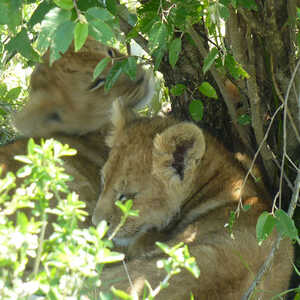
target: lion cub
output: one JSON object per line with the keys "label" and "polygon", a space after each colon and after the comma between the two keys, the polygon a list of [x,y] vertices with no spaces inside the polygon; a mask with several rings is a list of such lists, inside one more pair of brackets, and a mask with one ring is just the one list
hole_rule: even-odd
{"label": "lion cub", "polygon": [[[52,136],[56,133],[61,133],[75,135],[80,135],[100,129],[109,122],[109,114],[113,101],[121,95],[125,106],[135,106],[147,98],[150,73],[146,71],[140,64],[137,68],[136,80],[132,81],[127,75],[122,74],[111,89],[107,93],[104,89],[105,80],[114,60],[118,60],[125,57],[115,49],[104,45],[89,37],[79,52],[75,52],[72,44],[68,50],[60,59],[54,62],[52,66],[49,66],[49,52],[43,57],[44,63],[37,65],[31,76],[29,100],[20,112],[17,112],[13,117],[14,126],[25,136],[30,137],[45,137]],[[106,68],[102,73],[99,78],[93,81],[93,73],[96,66],[100,61],[107,57],[112,58],[112,62],[108,64]]]}
{"label": "lion cub", "polygon": [[[142,295],[146,278],[154,288],[165,277],[165,271],[156,268],[157,251],[153,251],[155,238],[172,246],[182,241],[188,244],[191,255],[195,256],[201,272],[199,279],[195,279],[189,272],[183,271],[171,279],[170,286],[159,294],[158,299],[189,299],[190,291],[198,299],[240,300],[269,254],[276,233],[259,247],[256,238],[255,229],[258,216],[270,207],[266,193],[257,188],[254,181],[248,180],[242,192],[241,187],[246,172],[229,152],[213,137],[192,123],[180,122],[170,118],[136,118],[118,103],[114,106],[113,119],[114,129],[106,141],[111,148],[109,157],[102,170],[103,186],[93,217],[94,224],[98,224],[101,220],[106,219],[112,231],[119,223],[121,212],[115,205],[115,200],[133,199],[133,209],[139,210],[139,217],[129,217],[114,239],[116,245],[134,253],[145,252],[130,260],[127,266],[132,282],[130,293]],[[258,286],[252,299],[268,299],[287,288],[291,271],[291,263],[293,256],[293,250],[289,240],[284,240],[275,258],[271,268]],[[116,288],[127,289],[129,284],[121,264],[112,268],[104,270],[101,280],[106,283],[123,273],[124,280],[115,284]],[[243,203],[252,206],[247,212],[241,212],[232,229],[233,238],[224,225],[229,221],[230,212],[237,208],[241,194]]]}

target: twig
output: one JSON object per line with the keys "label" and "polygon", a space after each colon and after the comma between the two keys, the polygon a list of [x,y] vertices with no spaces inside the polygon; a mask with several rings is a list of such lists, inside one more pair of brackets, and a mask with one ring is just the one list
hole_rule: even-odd
{"label": "twig", "polygon": [[[273,161],[278,168],[280,171],[281,169],[281,168],[280,164],[277,159],[274,153],[271,150],[272,158],[273,156]],[[293,190],[293,185],[285,173],[283,175],[290,189]]]}
{"label": "twig", "polygon": [[257,285],[260,281],[262,277],[266,271],[270,266],[274,257],[275,253],[279,246],[280,242],[282,238],[281,235],[280,235],[275,242],[268,257],[263,265],[260,269],[255,279],[252,283],[250,287],[244,295],[241,300],[248,300],[251,295],[253,291]]}
{"label": "twig", "polygon": [[[246,175],[243,181],[243,183],[241,187],[241,196],[247,180],[254,166],[254,165],[259,153],[260,153],[261,149],[269,134],[271,128],[275,119],[275,118],[279,112],[283,107],[283,104],[281,104],[277,109],[273,115],[267,129],[265,134],[261,142],[260,143],[258,148],[256,152]],[[242,203],[242,195],[240,198],[240,203]]]}
{"label": "twig", "polygon": [[[271,74],[272,80],[276,94],[282,103],[286,102],[281,94],[281,93],[276,80],[275,78],[273,60],[273,55],[271,54],[270,60],[270,64]],[[294,131],[296,137],[299,143],[300,143],[300,135],[297,128],[290,111],[288,107],[287,108],[287,112],[289,120]]]}
{"label": "twig", "polygon": [[[131,25],[126,22],[122,15],[118,14],[119,19],[120,23],[120,28],[123,33],[128,34],[133,28]],[[134,39],[142,48],[143,50],[149,54],[150,54],[150,51],[147,46],[148,42],[145,38],[138,34]]]}
{"label": "twig", "polygon": [[73,0],[74,7],[78,18],[80,20],[81,13],[79,9],[78,8],[77,4],[77,0]]}
{"label": "twig", "polygon": [[241,14],[245,21],[258,35],[262,36],[264,35],[264,31],[262,27],[261,26],[260,27],[261,23],[256,17],[250,10],[243,9],[239,9],[239,13]]}
{"label": "twig", "polygon": [[[126,20],[128,15],[129,15],[129,12],[126,6],[125,6],[119,3],[121,2],[117,0],[118,6],[117,16],[119,17],[120,26],[120,30],[127,35],[133,28]],[[150,55],[150,52],[147,45],[149,43],[148,42],[144,37],[137,33],[137,35],[134,39],[142,48],[144,51]]]}
{"label": "twig", "polygon": [[124,269],[128,279],[131,289],[134,290],[134,287],[129,273],[126,265],[126,263],[124,260],[122,261]]}

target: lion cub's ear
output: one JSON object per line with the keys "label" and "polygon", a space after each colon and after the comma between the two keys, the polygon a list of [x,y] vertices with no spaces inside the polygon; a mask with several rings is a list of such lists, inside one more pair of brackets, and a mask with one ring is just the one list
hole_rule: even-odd
{"label": "lion cub's ear", "polygon": [[192,123],[183,122],[172,126],[163,131],[162,133],[157,135],[154,140],[153,159],[153,173],[159,176],[161,180],[167,184],[170,188],[174,188],[176,190],[180,189],[184,187],[188,188],[195,175],[196,169],[200,162],[205,152],[205,139],[202,130]]}
{"label": "lion cub's ear", "polygon": [[110,147],[112,147],[117,138],[121,133],[128,123],[137,118],[136,114],[129,108],[125,107],[124,103],[121,99],[117,99],[119,100],[114,101],[112,106],[112,110],[111,121],[113,125],[113,128],[109,135],[106,138],[106,144]]}

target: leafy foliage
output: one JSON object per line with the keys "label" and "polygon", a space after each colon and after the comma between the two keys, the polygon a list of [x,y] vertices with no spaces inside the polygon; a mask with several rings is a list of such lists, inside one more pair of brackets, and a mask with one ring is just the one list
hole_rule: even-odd
{"label": "leafy foliage", "polygon": [[[78,195],[70,192],[67,184],[72,178],[64,172],[62,157],[76,154],[75,150],[54,140],[47,140],[38,145],[31,138],[28,143],[28,155],[15,156],[17,160],[25,164],[17,173],[17,177],[23,180],[20,186],[16,187],[16,176],[12,173],[8,173],[0,182],[0,240],[1,244],[0,261],[0,293],[1,299],[25,299],[29,296],[35,295],[51,299],[63,299],[68,296],[72,299],[78,299],[83,295],[88,299],[89,290],[100,286],[100,276],[105,264],[117,262],[124,259],[124,254],[112,251],[113,244],[111,240],[129,216],[138,216],[138,212],[131,209],[133,200],[128,200],[124,203],[116,202],[123,214],[120,224],[110,237],[106,238],[108,227],[105,221],[101,222],[96,228],[92,227],[82,229],[78,228],[78,221],[83,221],[87,214],[84,209],[85,204],[78,199]],[[170,277],[177,273],[180,267],[188,268],[195,276],[200,276],[194,258],[189,255],[187,247],[181,248],[177,247],[170,249],[166,246],[160,245],[171,258],[164,261],[167,276],[164,281],[166,286]],[[122,299],[129,299],[127,293],[112,289],[115,295]],[[45,232],[50,225],[53,233],[45,240]],[[49,224],[48,220],[51,215],[56,215],[56,221]],[[31,216],[24,212],[24,208],[30,208]],[[54,208],[50,203],[56,198],[57,202]],[[155,291],[156,296],[162,287],[159,286]],[[102,293],[102,298],[107,297]]]}

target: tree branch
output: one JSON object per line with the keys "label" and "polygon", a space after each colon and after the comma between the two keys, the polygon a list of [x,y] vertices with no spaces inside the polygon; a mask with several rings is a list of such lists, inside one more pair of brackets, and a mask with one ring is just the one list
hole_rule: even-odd
{"label": "tree branch", "polygon": [[248,25],[250,26],[252,30],[256,32],[258,35],[263,36],[264,32],[264,31],[261,25],[261,23],[256,17],[253,13],[252,11],[244,9],[240,9],[239,12],[244,19],[247,24]]}
{"label": "tree branch", "polygon": [[[133,28],[130,24],[126,21],[129,14],[129,12],[126,6],[120,4],[118,0],[118,8],[117,15],[119,18],[120,23],[120,27],[121,31],[127,35]],[[133,39],[142,47],[142,49],[150,55],[150,52],[147,45],[148,45],[148,41],[142,36],[140,34],[136,34],[138,35]]]}
{"label": "tree branch", "polygon": [[[264,132],[262,119],[261,106],[261,100],[259,96],[258,88],[256,80],[255,61],[255,54],[252,33],[250,28],[248,28],[247,38],[246,36],[249,61],[249,62],[245,67],[250,76],[247,80],[248,89],[248,93],[251,109],[251,123],[253,128],[257,143],[261,144],[264,138]],[[261,154],[265,168],[270,180],[274,172],[274,167],[271,160],[272,158],[266,144],[264,143],[261,148]]]}

